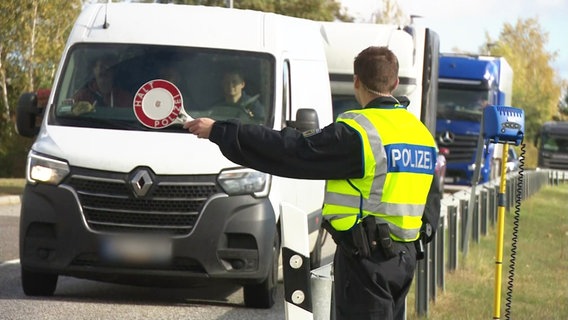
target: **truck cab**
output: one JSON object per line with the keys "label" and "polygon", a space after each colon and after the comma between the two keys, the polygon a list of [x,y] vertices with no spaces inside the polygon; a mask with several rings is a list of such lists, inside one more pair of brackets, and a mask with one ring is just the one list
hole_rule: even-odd
{"label": "truck cab", "polygon": [[539,131],[534,143],[538,150],[538,168],[549,169],[568,170],[568,122],[558,121],[550,121],[544,123]]}
{"label": "truck cab", "polygon": [[[481,127],[482,112],[483,108],[489,105],[511,105],[512,87],[512,70],[505,59],[496,57],[449,54],[442,54],[440,58],[439,69],[436,130],[436,135],[439,146],[448,149],[446,182],[453,184],[471,185],[475,169],[476,155]],[[490,144],[484,147],[480,171],[480,184],[498,177],[498,162],[495,158],[500,156],[495,150],[494,144]]]}
{"label": "truck cab", "polygon": [[[147,84],[157,80],[170,83],[180,92],[179,98],[167,91],[152,88],[155,107],[169,113],[175,99],[191,117],[232,118],[277,129],[289,126],[302,130],[316,129],[332,122],[331,94],[322,37],[318,24],[312,21],[256,11],[199,6],[150,3],[88,4],[77,19],[68,39],[51,90],[22,94],[18,108],[17,129],[21,135],[36,138],[27,158],[26,186],[22,198],[20,232],[20,255],[23,291],[28,295],[54,295],[59,275],[112,282],[153,286],[190,286],[217,281],[243,285],[245,306],[267,308],[273,305],[277,287],[280,246],[280,216],[288,210],[305,215],[309,225],[310,251],[322,254],[317,243],[325,182],[320,180],[302,180],[282,178],[242,167],[227,160],[213,143],[196,137],[183,130],[181,123],[158,129],[145,127],[136,116],[136,101],[146,99]],[[242,73],[247,100],[240,105],[224,103],[223,82],[226,71],[236,69]]]}

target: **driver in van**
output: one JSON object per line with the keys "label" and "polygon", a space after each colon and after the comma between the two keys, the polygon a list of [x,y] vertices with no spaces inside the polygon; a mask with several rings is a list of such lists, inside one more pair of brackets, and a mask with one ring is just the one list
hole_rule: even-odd
{"label": "driver in van", "polygon": [[244,90],[246,83],[242,71],[236,68],[232,68],[227,70],[223,75],[222,84],[224,100],[213,105],[215,106],[234,106],[240,108],[251,118],[264,118],[264,107],[258,100],[259,96],[257,95],[251,97]]}
{"label": "driver in van", "polygon": [[92,69],[93,79],[75,93],[73,98],[75,102],[72,111],[75,115],[93,111],[96,106],[119,107],[132,107],[133,100],[133,96],[125,90],[114,85],[114,72],[113,67],[117,62],[117,56],[110,54],[105,54],[97,59],[94,63]]}

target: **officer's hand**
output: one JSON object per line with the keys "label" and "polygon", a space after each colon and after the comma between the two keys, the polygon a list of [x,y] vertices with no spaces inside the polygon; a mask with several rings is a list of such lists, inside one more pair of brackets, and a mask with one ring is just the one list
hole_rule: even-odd
{"label": "officer's hand", "polygon": [[200,138],[208,139],[213,125],[215,122],[215,120],[208,118],[198,118],[185,122],[183,126],[185,130],[186,129],[191,133],[196,135]]}
{"label": "officer's hand", "polygon": [[71,110],[72,114],[77,116],[86,113],[94,111],[94,105],[87,101],[78,101],[72,106]]}

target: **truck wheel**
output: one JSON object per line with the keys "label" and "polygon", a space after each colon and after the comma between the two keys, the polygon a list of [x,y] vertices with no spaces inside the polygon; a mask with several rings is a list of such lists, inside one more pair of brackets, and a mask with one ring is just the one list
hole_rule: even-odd
{"label": "truck wheel", "polygon": [[51,296],[54,294],[56,287],[58,278],[57,274],[44,273],[32,272],[27,270],[22,267],[21,270],[21,277],[23,290],[26,295],[31,296]]}
{"label": "truck wheel", "polygon": [[272,251],[272,257],[271,268],[267,277],[264,281],[258,284],[250,285],[245,285],[243,288],[244,302],[246,307],[253,308],[261,308],[266,309],[270,308],[274,305],[277,291],[278,279],[278,265],[280,249],[280,242],[279,233],[276,231]]}

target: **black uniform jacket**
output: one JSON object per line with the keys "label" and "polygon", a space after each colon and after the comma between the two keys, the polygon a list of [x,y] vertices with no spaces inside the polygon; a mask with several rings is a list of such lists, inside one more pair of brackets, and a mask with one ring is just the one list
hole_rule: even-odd
{"label": "black uniform jacket", "polygon": [[[293,128],[288,128],[278,131],[259,125],[243,124],[236,120],[215,121],[209,139],[220,147],[221,152],[230,160],[241,165],[264,172],[284,177],[308,179],[334,179],[361,178],[364,173],[363,150],[361,137],[357,131],[343,123],[333,123],[311,134],[305,134]],[[371,108],[385,106],[391,106],[397,102],[394,98],[380,97],[370,102],[365,108]]]}

